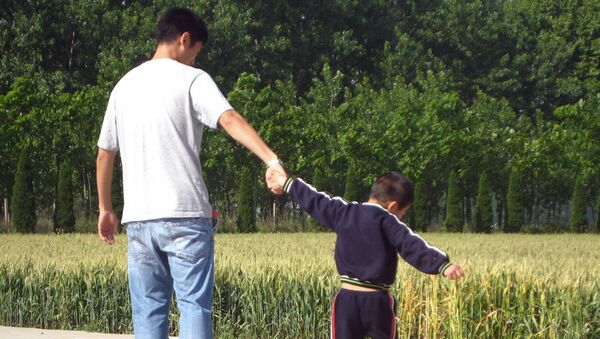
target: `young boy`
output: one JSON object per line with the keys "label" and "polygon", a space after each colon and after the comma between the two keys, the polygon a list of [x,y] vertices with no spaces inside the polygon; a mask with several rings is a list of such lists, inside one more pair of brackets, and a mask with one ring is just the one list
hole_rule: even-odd
{"label": "young boy", "polygon": [[287,178],[283,175],[273,172],[268,179],[273,185],[283,187],[284,191],[308,213],[337,234],[335,250],[335,259],[341,282],[341,288],[334,298],[332,305],[331,324],[331,339],[365,338],[367,335],[374,339],[385,338],[396,338],[396,311],[395,300],[391,295],[388,288],[394,283],[398,261],[397,253],[407,262],[422,272],[429,274],[440,274],[452,280],[462,277],[464,273],[459,265],[450,263],[448,255],[436,248],[431,246],[400,221],[412,204],[414,197],[412,185],[405,177],[396,172],[391,172],[379,177],[372,186],[369,201],[365,203],[348,202],[338,197],[331,197],[325,193],[320,192],[300,179]]}

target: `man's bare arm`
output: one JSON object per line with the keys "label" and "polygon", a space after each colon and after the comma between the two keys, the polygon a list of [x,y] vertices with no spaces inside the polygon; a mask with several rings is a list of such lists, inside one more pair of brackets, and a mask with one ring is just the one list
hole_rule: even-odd
{"label": "man's bare arm", "polygon": [[[222,114],[219,120],[219,123],[224,130],[235,140],[253,153],[262,160],[265,164],[274,159],[278,158],[276,154],[270,149],[252,126],[235,110],[228,110]],[[280,164],[270,165],[268,172],[273,171],[277,171],[286,176],[286,172]],[[269,188],[273,193],[280,194],[282,193],[282,187],[275,186],[270,182],[269,178],[266,178]]]}
{"label": "man's bare arm", "polygon": [[115,152],[108,151],[101,148],[99,148],[96,166],[96,171],[99,205],[98,232],[99,235],[102,240],[109,244],[113,244],[115,235],[117,234],[118,226],[118,220],[113,210],[111,198],[111,191],[113,168],[115,156]]}

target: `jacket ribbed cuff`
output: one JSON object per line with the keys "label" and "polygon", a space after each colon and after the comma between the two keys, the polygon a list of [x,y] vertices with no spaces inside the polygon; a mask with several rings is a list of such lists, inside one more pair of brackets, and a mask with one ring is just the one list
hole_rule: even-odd
{"label": "jacket ribbed cuff", "polygon": [[284,192],[289,193],[289,188],[290,190],[291,185],[295,178],[288,177],[283,186]]}
{"label": "jacket ribbed cuff", "polygon": [[451,263],[448,261],[441,265],[438,271],[439,274],[443,275],[443,273],[450,265],[451,267]]}

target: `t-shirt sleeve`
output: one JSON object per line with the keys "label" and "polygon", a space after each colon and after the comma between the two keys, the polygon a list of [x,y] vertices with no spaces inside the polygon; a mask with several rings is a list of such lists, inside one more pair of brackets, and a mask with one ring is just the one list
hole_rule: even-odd
{"label": "t-shirt sleeve", "polygon": [[218,121],[222,113],[228,110],[232,109],[232,107],[223,95],[211,77],[206,73],[200,73],[192,83],[190,90],[190,95],[194,109],[200,122],[211,128],[217,128]]}
{"label": "t-shirt sleeve", "polygon": [[104,118],[99,138],[97,145],[101,148],[110,151],[117,151],[119,147],[117,129],[116,117],[115,100],[113,95],[111,93],[107,107]]}

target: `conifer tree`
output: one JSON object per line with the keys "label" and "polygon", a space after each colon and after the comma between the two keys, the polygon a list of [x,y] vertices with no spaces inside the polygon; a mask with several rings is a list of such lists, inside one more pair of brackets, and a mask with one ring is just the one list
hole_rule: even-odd
{"label": "conifer tree", "polygon": [[491,232],[493,220],[493,216],[491,196],[491,192],[489,183],[486,172],[483,172],[479,178],[478,193],[476,200],[475,215],[475,232],[483,232],[487,233]]}
{"label": "conifer tree", "polygon": [[519,232],[523,226],[524,220],[524,209],[522,204],[521,181],[521,177],[519,172],[516,168],[512,168],[509,183],[507,197],[507,218],[505,228],[504,227],[505,232],[512,233]]}
{"label": "conifer tree", "polygon": [[75,222],[74,205],[72,176],[73,172],[71,167],[66,160],[60,166],[56,206],[56,213],[55,226],[54,224],[55,231],[66,232],[73,232],[75,229]]}
{"label": "conifer tree", "polygon": [[572,209],[570,225],[570,229],[572,232],[581,233],[585,231],[587,226],[586,204],[585,199],[584,185],[584,181],[582,177],[578,177],[576,181],[573,194],[572,203]]}
{"label": "conifer tree", "polygon": [[35,231],[36,217],[36,209],[33,182],[33,175],[30,160],[30,156],[27,150],[23,149],[20,154],[15,175],[15,181],[13,187],[12,212],[12,227],[13,231],[21,233],[32,233]]}
{"label": "conifer tree", "polygon": [[595,231],[598,233],[600,233],[600,192],[598,195],[596,206],[596,214],[595,227]]}
{"label": "conifer tree", "polygon": [[448,231],[453,232],[461,232],[463,227],[463,222],[461,216],[461,197],[458,185],[458,179],[456,174],[452,172],[449,179],[447,198],[446,205],[446,214],[445,225]]}

